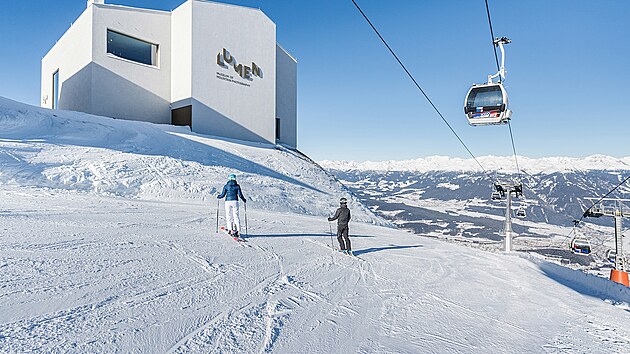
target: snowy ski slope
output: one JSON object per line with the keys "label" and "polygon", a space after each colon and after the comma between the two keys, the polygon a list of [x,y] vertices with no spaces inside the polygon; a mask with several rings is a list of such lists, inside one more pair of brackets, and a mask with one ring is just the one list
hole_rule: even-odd
{"label": "snowy ski slope", "polygon": [[[43,110],[0,98],[0,352],[19,353],[35,351],[73,353],[119,352],[130,353],[499,353],[579,353],[628,352],[630,341],[630,290],[602,279],[525,256],[484,252],[379,226],[382,222],[351,199],[350,206],[357,220],[349,225],[358,260],[331,251],[330,225],[324,217],[332,213],[339,196],[348,194],[322,170],[292,151],[189,134],[185,129],[96,117],[77,113]],[[248,198],[248,241],[242,245],[215,231],[216,194],[229,172],[236,172]]]}
{"label": "snowy ski slope", "polygon": [[[270,145],[219,140],[191,133],[188,128],[112,119],[73,112],[53,111],[18,103],[0,97],[0,162],[3,167],[0,173],[0,183],[70,190],[99,195],[115,195],[124,197],[157,200],[169,200],[215,205],[215,196],[223,186],[229,173],[236,173],[251,207],[270,211],[289,212],[324,216],[344,196],[356,202],[335,179],[305,157],[294,151]],[[358,220],[377,223],[384,223],[364,208],[359,208],[354,215]]]}

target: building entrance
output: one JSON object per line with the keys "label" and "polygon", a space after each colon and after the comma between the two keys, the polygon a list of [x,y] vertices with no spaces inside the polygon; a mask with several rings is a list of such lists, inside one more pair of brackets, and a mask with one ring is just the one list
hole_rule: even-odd
{"label": "building entrance", "polygon": [[171,124],[179,126],[188,126],[192,128],[192,105],[183,107],[171,110]]}

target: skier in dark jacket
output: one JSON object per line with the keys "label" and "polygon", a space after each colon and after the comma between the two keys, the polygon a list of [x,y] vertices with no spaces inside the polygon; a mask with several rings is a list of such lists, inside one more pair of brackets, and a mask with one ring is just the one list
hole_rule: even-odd
{"label": "skier in dark jacket", "polygon": [[225,197],[226,227],[226,228],[231,235],[238,237],[240,233],[239,202],[238,201],[239,197],[246,204],[246,200],[243,195],[240,187],[236,181],[236,176],[233,174],[229,174],[228,181],[223,188],[222,193],[217,196],[217,198],[221,199]]}
{"label": "skier in dark jacket", "polygon": [[351,245],[349,237],[349,229],[348,224],[351,218],[351,214],[349,209],[347,207],[347,198],[340,198],[340,206],[333,217],[329,217],[327,221],[331,221],[338,220],[337,234],[337,238],[340,245],[341,252],[352,255]]}

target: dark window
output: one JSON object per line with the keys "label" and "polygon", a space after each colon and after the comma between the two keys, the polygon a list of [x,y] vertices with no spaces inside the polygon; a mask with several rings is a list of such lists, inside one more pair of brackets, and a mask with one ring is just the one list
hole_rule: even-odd
{"label": "dark window", "polygon": [[157,45],[124,35],[120,33],[109,30],[107,30],[107,52],[118,57],[144,64],[157,66]]}
{"label": "dark window", "polygon": [[503,94],[500,86],[496,85],[497,86],[492,86],[473,88],[469,96],[467,104],[468,108],[481,107],[497,107],[503,105]]}
{"label": "dark window", "polygon": [[280,139],[280,118],[276,118],[276,138],[277,140]]}
{"label": "dark window", "polygon": [[54,109],[58,109],[59,89],[59,70],[58,70],[53,73],[53,77],[52,98],[52,108]]}
{"label": "dark window", "polygon": [[175,109],[172,110],[172,125],[183,126],[187,126],[191,127],[192,107],[191,105]]}

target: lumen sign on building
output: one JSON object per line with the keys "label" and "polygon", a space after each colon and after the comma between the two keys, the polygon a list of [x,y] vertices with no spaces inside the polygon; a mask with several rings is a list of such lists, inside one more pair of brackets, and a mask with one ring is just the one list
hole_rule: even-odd
{"label": "lumen sign on building", "polygon": [[252,61],[251,66],[245,66],[242,64],[237,63],[236,59],[224,48],[217,56],[217,64],[224,68],[233,67],[236,72],[244,79],[253,80],[253,76],[258,76],[256,77],[262,78],[262,69],[253,62]]}
{"label": "lumen sign on building", "polygon": [[199,0],[188,0],[171,12],[106,4],[101,0],[89,0],[85,10],[42,60],[42,106],[46,107],[79,111],[116,118],[138,120],[164,124],[189,125],[194,132],[257,142],[280,143],[293,147],[297,147],[297,61],[276,43],[276,26],[261,10],[251,8]]}

